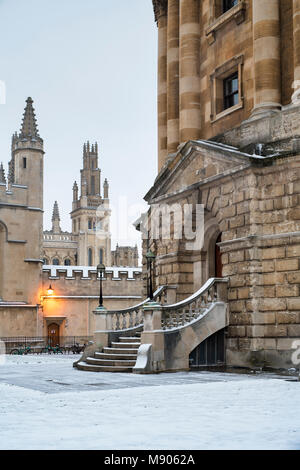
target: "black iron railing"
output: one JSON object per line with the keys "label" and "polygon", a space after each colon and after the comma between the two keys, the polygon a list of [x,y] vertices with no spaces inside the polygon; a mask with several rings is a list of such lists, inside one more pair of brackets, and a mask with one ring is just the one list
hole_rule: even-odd
{"label": "black iron railing", "polygon": [[0,341],[5,342],[6,352],[9,355],[13,349],[23,348],[30,347],[30,353],[40,353],[45,352],[45,348],[53,348],[57,346],[57,345],[64,349],[64,352],[72,352],[76,345],[80,348],[84,348],[84,346],[88,344],[88,342],[93,340],[93,336],[62,336],[58,337],[52,336],[37,336],[33,337],[25,336],[20,336],[16,337],[0,337]]}

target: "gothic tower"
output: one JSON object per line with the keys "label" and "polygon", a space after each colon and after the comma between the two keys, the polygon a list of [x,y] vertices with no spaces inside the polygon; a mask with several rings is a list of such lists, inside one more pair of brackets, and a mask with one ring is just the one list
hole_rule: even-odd
{"label": "gothic tower", "polygon": [[[4,246],[0,247],[0,296],[5,300],[18,300],[30,303],[39,303],[39,297],[38,292],[41,273],[41,267],[43,219],[43,162],[44,156],[43,141],[39,135],[32,99],[26,99],[26,105],[20,132],[13,134],[7,186],[3,166],[0,167],[0,232],[4,233]],[[16,283],[16,273],[18,280]]]}
{"label": "gothic tower", "polygon": [[72,222],[72,232],[78,236],[78,265],[87,265],[94,266],[102,262],[108,266],[111,266],[111,246],[110,223],[110,215],[108,193],[109,186],[106,179],[104,183],[104,198],[101,194],[101,171],[98,166],[98,143],[92,144],[88,142],[83,145],[83,167],[81,170],[80,197],[76,181],[73,186],[73,200],[71,216]]}

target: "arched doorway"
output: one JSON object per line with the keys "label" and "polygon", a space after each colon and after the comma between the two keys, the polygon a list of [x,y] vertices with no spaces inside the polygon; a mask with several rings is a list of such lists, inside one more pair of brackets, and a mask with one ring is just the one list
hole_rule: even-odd
{"label": "arched doorway", "polygon": [[223,269],[221,252],[220,248],[218,245],[222,240],[222,234],[220,233],[216,241],[215,246],[215,277],[221,278],[222,276],[223,278]]}
{"label": "arched doorway", "polygon": [[48,325],[48,341],[49,345],[54,346],[55,346],[58,344],[60,344],[60,337],[59,332],[60,328],[58,324],[54,323],[50,323],[52,324]]}

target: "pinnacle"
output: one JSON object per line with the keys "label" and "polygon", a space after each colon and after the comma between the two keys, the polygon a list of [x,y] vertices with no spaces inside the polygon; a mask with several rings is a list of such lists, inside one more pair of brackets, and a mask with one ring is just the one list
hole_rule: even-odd
{"label": "pinnacle", "polygon": [[52,221],[56,220],[60,220],[59,211],[58,205],[57,201],[55,201],[53,209]]}
{"label": "pinnacle", "polygon": [[26,101],[26,105],[23,117],[23,119],[20,137],[26,138],[31,137],[39,137],[38,129],[34,109],[32,105],[33,101],[31,97],[28,97]]}
{"label": "pinnacle", "polygon": [[0,166],[0,183],[6,183],[5,171],[3,165],[3,163],[1,163]]}

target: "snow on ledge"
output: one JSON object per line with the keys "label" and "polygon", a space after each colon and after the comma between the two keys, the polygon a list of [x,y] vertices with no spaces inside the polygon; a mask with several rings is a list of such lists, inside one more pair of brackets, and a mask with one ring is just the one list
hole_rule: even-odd
{"label": "snow on ledge", "polygon": [[[81,266],[45,265],[43,267],[43,272],[50,272],[50,277],[58,278],[60,272],[66,272],[67,274],[66,278],[75,278],[75,273],[82,272],[82,278],[89,279],[91,273],[97,273],[97,267]],[[120,279],[120,274],[127,274],[127,278],[133,280],[135,279],[134,273],[138,273],[138,274],[142,273],[142,268],[136,267],[107,267],[105,271],[107,273],[113,273],[112,279]]]}

